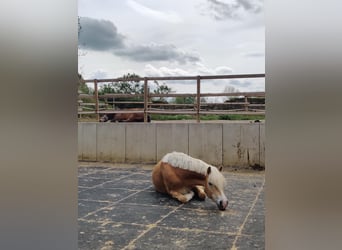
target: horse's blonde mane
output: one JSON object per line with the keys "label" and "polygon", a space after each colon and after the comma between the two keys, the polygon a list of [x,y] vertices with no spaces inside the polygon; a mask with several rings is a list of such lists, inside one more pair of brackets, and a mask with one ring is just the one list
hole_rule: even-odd
{"label": "horse's blonde mane", "polygon": [[209,182],[210,182],[216,186],[221,190],[223,190],[225,182],[225,178],[224,177],[218,169],[214,166],[208,164],[201,160],[191,157],[188,155],[183,153],[177,152],[173,152],[167,154],[163,157],[161,161],[167,163],[169,163],[171,166],[181,168],[187,170],[196,172],[201,174],[206,175],[208,167],[211,167],[211,172],[209,175]]}

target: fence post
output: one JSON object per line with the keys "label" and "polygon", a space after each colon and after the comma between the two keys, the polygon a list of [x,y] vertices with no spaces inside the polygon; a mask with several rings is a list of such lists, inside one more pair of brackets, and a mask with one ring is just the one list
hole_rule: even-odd
{"label": "fence post", "polygon": [[149,120],[147,118],[147,114],[148,98],[148,82],[147,77],[144,77],[144,121],[145,123]]}
{"label": "fence post", "polygon": [[99,107],[98,92],[98,83],[96,78],[94,81],[94,87],[95,103],[95,108],[96,118],[98,122],[99,120]]}
{"label": "fence post", "polygon": [[245,105],[245,110],[247,113],[248,109],[248,103],[249,105],[248,101],[248,97],[246,95],[245,97],[245,102],[244,107]]}
{"label": "fence post", "polygon": [[201,92],[200,88],[201,90],[200,85],[200,76],[197,76],[197,93],[196,98],[197,96],[196,111],[196,119],[199,124],[200,120],[200,113],[199,115],[200,111],[200,90]]}

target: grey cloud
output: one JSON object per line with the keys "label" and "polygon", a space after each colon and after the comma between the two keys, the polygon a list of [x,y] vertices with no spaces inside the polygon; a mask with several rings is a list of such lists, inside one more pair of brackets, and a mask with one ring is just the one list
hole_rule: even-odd
{"label": "grey cloud", "polygon": [[252,85],[253,83],[247,80],[240,80],[232,79],[234,80],[230,80],[229,83],[235,87],[248,87]]}
{"label": "grey cloud", "polygon": [[[249,11],[253,13],[259,13],[262,9],[261,5],[261,1],[245,0],[237,0],[237,6],[241,6],[243,8],[247,11]],[[259,4],[259,5],[257,4],[258,2]]]}
{"label": "grey cloud", "polygon": [[144,45],[128,47],[114,52],[116,55],[123,56],[135,61],[175,61],[184,64],[188,62],[195,62],[200,61],[200,57],[192,53],[182,51],[178,49],[173,45],[166,45],[153,44],[149,45]]}
{"label": "grey cloud", "polygon": [[263,52],[247,52],[249,53],[244,53],[243,56],[246,57],[257,58],[266,56],[265,55],[265,53]]}
{"label": "grey cloud", "polygon": [[235,8],[233,4],[229,4],[215,0],[208,0],[209,8],[208,14],[212,17],[217,20],[222,20],[228,18],[233,18],[234,16]]}
{"label": "grey cloud", "polygon": [[118,32],[116,26],[111,21],[94,19],[87,17],[80,17],[81,30],[79,36],[79,44],[80,48],[98,51],[109,51],[118,56],[126,57],[131,60],[140,62],[161,61],[174,61],[183,64],[190,62],[195,62],[200,61],[199,56],[193,53],[181,51],[173,45],[156,44],[144,45],[127,45],[124,36]]}
{"label": "grey cloud", "polygon": [[223,86],[221,85],[225,82],[229,84],[230,86],[236,88],[234,89],[247,88],[253,85],[253,82],[246,80],[230,79],[232,80],[215,80],[211,81],[212,84],[216,86]]}
{"label": "grey cloud", "polygon": [[207,0],[208,8],[206,14],[209,15],[215,19],[220,21],[223,20],[235,18],[239,18],[239,11],[243,10],[243,11],[251,13],[258,13],[262,11],[262,5],[260,0],[236,0],[235,2],[231,3],[227,3],[222,1],[216,0]]}
{"label": "grey cloud", "polygon": [[104,20],[100,20],[87,17],[81,17],[80,20],[81,30],[79,36],[79,46],[82,48],[91,50],[102,51],[110,50],[124,47],[124,36],[118,33],[115,25],[110,21]]}

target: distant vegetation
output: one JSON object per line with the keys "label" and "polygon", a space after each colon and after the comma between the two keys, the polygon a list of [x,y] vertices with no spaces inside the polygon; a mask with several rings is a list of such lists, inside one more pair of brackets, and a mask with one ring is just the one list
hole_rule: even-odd
{"label": "distant vegetation", "polygon": [[[264,120],[266,116],[262,115],[242,115],[238,114],[220,115],[216,115],[212,114],[214,115],[200,115],[200,120],[250,120]],[[195,120],[196,118],[195,116],[191,115],[168,115],[152,114],[151,117],[152,120],[161,120],[159,121],[168,120]]]}
{"label": "distant vegetation", "polygon": [[[100,85],[98,91],[100,96],[101,95],[113,93],[132,94],[142,94],[144,90],[143,82],[134,80],[140,76],[138,75],[129,73],[121,77],[125,80],[121,82],[114,82]],[[200,115],[200,120],[264,120],[266,115],[255,114],[257,115],[224,114],[218,115],[213,114],[209,115]],[[150,100],[154,103],[166,104],[164,103],[183,104],[195,104],[195,97],[179,97],[166,99],[165,97],[155,97]],[[116,108],[122,109],[131,108],[143,108],[142,97],[133,97],[129,98],[116,98],[115,101],[129,101],[133,103],[119,103],[115,104]],[[156,121],[177,120],[195,120],[197,116],[191,115],[183,115],[151,114],[151,119]],[[165,94],[169,93],[173,90],[165,84],[154,81],[150,88],[151,93],[158,94]],[[81,74],[78,74],[79,79],[78,88],[79,93],[94,95],[94,89],[89,87],[83,81],[82,83],[83,78]],[[244,98],[238,97],[229,97],[223,102],[231,108],[241,108],[241,104],[237,104],[245,101]],[[207,99],[202,97],[201,99],[201,103],[206,103],[210,109],[222,110],[228,108],[221,105],[212,104],[207,101]],[[252,104],[262,104],[266,102],[264,97],[248,98],[248,102]],[[83,114],[79,121],[96,121],[96,114]],[[94,98],[82,98],[83,103],[93,103],[95,102]],[[112,98],[100,99],[99,102],[106,103],[110,103],[115,100]],[[232,87],[226,87],[224,92],[237,92],[237,90]],[[171,108],[164,105],[164,108],[169,109]]]}
{"label": "distant vegetation", "polygon": [[[217,120],[265,120],[265,116],[263,115],[246,115],[233,114],[229,115],[202,115],[200,116],[200,120],[204,121]],[[195,120],[196,118],[195,116],[191,115],[169,115],[151,114],[151,120],[153,121],[182,120]],[[81,116],[83,117],[78,120],[80,121],[96,121],[96,117],[95,114],[83,115]]]}

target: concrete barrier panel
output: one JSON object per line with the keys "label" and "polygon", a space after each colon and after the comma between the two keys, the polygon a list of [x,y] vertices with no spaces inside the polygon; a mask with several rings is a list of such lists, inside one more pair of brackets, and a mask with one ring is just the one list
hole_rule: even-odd
{"label": "concrete barrier panel", "polygon": [[204,160],[206,162],[217,166],[221,165],[235,167],[249,167],[257,165],[265,167],[265,123],[202,123],[198,124],[194,123],[150,123],[146,124],[140,123],[97,123],[85,122],[83,123],[78,123],[78,159],[86,161],[104,161],[120,163],[155,163],[161,159],[165,154],[174,151],[178,151],[186,153],[193,157]]}
{"label": "concrete barrier panel", "polygon": [[97,161],[114,162],[125,162],[125,125],[118,123],[97,123]]}
{"label": "concrete barrier panel", "polygon": [[83,141],[83,137],[82,133],[83,129],[82,130],[83,126],[82,123],[78,123],[78,160],[83,160],[82,157],[83,150],[82,145],[83,147],[82,139]]}
{"label": "concrete barrier panel", "polygon": [[96,141],[96,127],[97,123],[82,123],[82,127],[81,131],[82,135],[81,143],[82,153],[82,160],[87,161],[95,161],[97,160],[96,155],[97,148]]}
{"label": "concrete barrier panel", "polygon": [[241,124],[223,124],[223,165],[226,166],[233,166],[235,167],[240,165],[242,161],[240,151],[241,151],[240,147],[241,143]]}
{"label": "concrete barrier panel", "polygon": [[188,154],[189,141],[188,140],[189,136],[188,133],[189,129],[188,128],[188,124],[179,124],[173,123],[175,124],[156,124],[157,134],[157,162],[166,154],[175,151],[182,152]]}
{"label": "concrete barrier panel", "polygon": [[266,140],[265,129],[265,125],[266,124],[262,123],[260,125],[260,134],[259,138],[260,142],[260,149],[259,147],[260,155],[260,165],[264,167],[265,167],[265,156]]}
{"label": "concrete barrier panel", "polygon": [[242,130],[241,135],[241,146],[242,144],[246,151],[246,153],[245,157],[247,157],[245,160],[249,166],[259,165],[260,163],[259,144],[260,143],[259,138],[259,129],[260,123],[255,123],[257,124],[242,124],[241,126]]}
{"label": "concrete barrier panel", "polygon": [[200,159],[210,164],[218,166],[222,164],[222,124],[189,124],[189,155],[195,158]]}
{"label": "concrete barrier panel", "polygon": [[223,165],[227,166],[238,167],[246,167],[255,165],[259,163],[259,124],[223,124]]}
{"label": "concrete barrier panel", "polygon": [[126,162],[130,162],[155,163],[156,161],[156,124],[152,124],[150,123],[146,124],[142,123],[131,123],[126,125]]}

